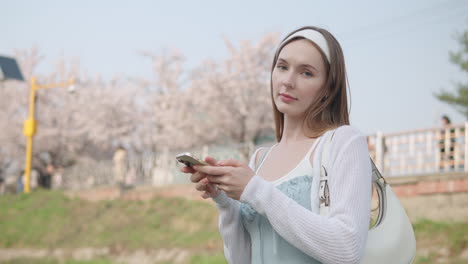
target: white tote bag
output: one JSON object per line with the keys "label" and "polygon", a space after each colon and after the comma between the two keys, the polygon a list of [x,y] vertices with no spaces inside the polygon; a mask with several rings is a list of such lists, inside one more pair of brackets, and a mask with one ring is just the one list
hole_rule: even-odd
{"label": "white tote bag", "polygon": [[[377,191],[379,202],[379,213],[376,223],[369,231],[364,256],[361,263],[368,264],[407,264],[412,263],[415,257],[416,249],[416,242],[414,232],[410,221],[404,209],[390,186],[385,180],[372,161],[372,182]],[[328,133],[322,152],[320,187],[319,193],[320,203],[320,215],[327,215],[329,207],[329,195],[334,195],[329,193],[327,181],[329,176],[326,169],[330,150],[330,144],[333,133]]]}

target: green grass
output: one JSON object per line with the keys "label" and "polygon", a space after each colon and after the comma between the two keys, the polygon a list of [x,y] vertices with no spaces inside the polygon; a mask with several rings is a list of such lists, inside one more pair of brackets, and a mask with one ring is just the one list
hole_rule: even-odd
{"label": "green grass", "polygon": [[223,264],[227,263],[222,253],[219,253],[213,256],[205,254],[206,255],[197,255],[193,257],[190,263],[193,264]]}
{"label": "green grass", "polygon": [[[57,191],[37,191],[27,195],[10,195],[0,196],[0,248],[22,248],[51,249],[58,248],[72,250],[78,248],[97,248],[108,247],[111,253],[107,259],[99,259],[87,261],[68,260],[60,262],[54,259],[16,259],[3,263],[18,264],[26,263],[37,264],[105,264],[112,263],[112,254],[132,251],[138,249],[156,250],[162,248],[175,248],[187,250],[191,253],[187,264],[226,264],[222,251],[222,242],[217,229],[217,213],[215,207],[209,203],[173,198],[157,198],[147,201],[114,200],[110,201],[90,202],[79,199],[72,199]],[[468,224],[457,222],[436,222],[429,220],[422,220],[413,224],[417,239],[418,253],[423,252],[416,257],[415,264],[430,263],[438,263],[441,258],[446,258],[448,263],[467,263],[458,257],[467,250],[468,232]],[[447,248],[445,256],[438,251],[442,246]],[[159,262],[167,264],[172,262]]]}
{"label": "green grass", "polygon": [[432,239],[432,244],[436,239],[440,239],[443,244],[448,246],[450,250],[451,254],[455,255],[460,253],[467,248],[468,244],[468,224],[464,223],[456,223],[436,222],[429,220],[422,220],[413,225],[415,232],[418,236],[418,240],[422,241],[426,241]]}
{"label": "green grass", "polygon": [[[58,260],[53,259],[49,258],[40,259],[26,258],[15,259],[10,261],[2,262],[4,264],[113,264],[118,262],[105,259],[100,259],[84,261],[72,260],[66,260],[62,262]],[[225,260],[223,255],[220,253],[214,256],[202,255],[197,255],[192,258],[189,263],[192,264],[228,264]],[[172,264],[172,262],[159,262],[156,264]]]}
{"label": "green grass", "polygon": [[[440,258],[449,259],[449,263],[467,263],[468,259],[459,259],[460,254],[465,250],[467,250],[468,242],[468,223],[452,222],[437,222],[425,219],[413,224],[417,242],[417,247],[419,250],[424,249],[428,250],[428,254],[424,256],[418,255],[416,258],[415,264],[430,263],[439,263],[435,261]],[[439,253],[439,249],[442,247],[446,247],[448,251],[448,257],[444,254]]]}
{"label": "green grass", "polygon": [[123,249],[172,247],[196,249],[221,249],[222,245],[217,228],[216,208],[207,203],[174,198],[154,199],[147,202],[118,200],[97,202],[92,202],[76,199],[71,199],[59,192],[38,191],[29,195],[8,195],[0,197],[0,247],[5,248],[11,247],[20,248],[51,248],[104,247],[116,247]]}

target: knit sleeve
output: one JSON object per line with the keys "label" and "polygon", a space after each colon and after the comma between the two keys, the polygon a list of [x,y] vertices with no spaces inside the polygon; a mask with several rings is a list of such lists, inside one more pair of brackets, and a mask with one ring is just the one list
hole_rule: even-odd
{"label": "knit sleeve", "polygon": [[250,236],[244,227],[241,221],[240,208],[240,202],[230,198],[223,192],[214,199],[219,212],[219,229],[224,245],[224,255],[229,264],[241,264],[250,263],[251,247]]}
{"label": "knit sleeve", "polygon": [[[223,192],[213,199],[215,202],[219,212],[219,228],[224,244],[224,254],[229,264],[241,264],[250,263],[251,255],[251,245],[250,236],[242,224],[240,212],[240,202],[230,198]],[[259,148],[252,156],[248,165],[253,169],[255,168],[255,161]]]}
{"label": "knit sleeve", "polygon": [[335,135],[331,146],[329,176],[330,201],[329,216],[321,216],[303,207],[280,191],[270,182],[257,175],[256,174],[245,188],[240,201],[249,203],[256,211],[266,216],[277,233],[290,243],[308,255],[324,263],[358,263],[363,254],[367,237],[370,213],[371,185],[371,166],[365,137],[361,134],[346,128]]}

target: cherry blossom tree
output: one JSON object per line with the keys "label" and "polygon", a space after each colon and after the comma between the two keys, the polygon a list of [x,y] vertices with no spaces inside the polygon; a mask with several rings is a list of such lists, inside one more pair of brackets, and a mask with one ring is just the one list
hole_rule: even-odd
{"label": "cherry blossom tree", "polygon": [[194,103],[204,114],[206,124],[212,129],[216,129],[222,140],[232,141],[237,143],[244,142],[257,142],[262,133],[273,130],[271,102],[269,87],[269,79],[274,48],[277,42],[277,35],[271,34],[263,37],[256,43],[244,40],[237,49],[230,41],[225,40],[229,53],[229,58],[221,63],[207,61],[197,70],[190,88],[190,93],[197,96],[192,96]]}
{"label": "cherry blossom tree", "polygon": [[[142,79],[118,74],[110,80],[104,80],[97,75],[89,75],[77,59],[61,59],[57,61],[54,69],[46,74],[38,74],[37,67],[44,58],[37,48],[17,51],[15,56],[19,62],[24,76],[29,81],[34,75],[40,83],[52,83],[77,78],[80,82],[75,92],[71,93],[64,87],[37,91],[36,114],[39,128],[34,139],[33,160],[38,162],[41,153],[47,152],[56,163],[66,166],[85,156],[98,160],[109,159],[116,146],[123,145],[137,152],[161,152],[198,147],[208,144],[221,144],[251,142],[255,143],[264,135],[273,131],[271,100],[269,88],[271,65],[274,49],[278,41],[277,35],[269,34],[254,42],[244,41],[237,45],[225,39],[229,57],[223,60],[205,60],[193,69],[185,69],[185,56],[176,50],[164,51],[159,54],[146,51],[140,54],[152,62],[152,79]],[[25,138],[22,132],[23,121],[27,118],[29,82],[6,81],[0,84],[0,146],[0,166],[22,168],[24,164]]]}

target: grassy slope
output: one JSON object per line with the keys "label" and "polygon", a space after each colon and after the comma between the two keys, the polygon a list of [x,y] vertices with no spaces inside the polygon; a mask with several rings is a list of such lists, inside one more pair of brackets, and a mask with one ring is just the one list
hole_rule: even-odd
{"label": "grassy slope", "polygon": [[[191,263],[225,263],[222,259],[222,243],[217,230],[217,212],[213,205],[206,203],[173,198],[157,198],[147,201],[132,201],[120,200],[93,202],[68,198],[59,192],[38,191],[29,195],[8,195],[0,197],[0,248],[57,248],[108,247],[117,251],[130,251],[136,249],[180,248],[196,252],[199,256],[193,256]],[[458,262],[458,257],[467,247],[468,232],[466,223],[438,223],[426,220],[414,224],[420,254],[417,259],[417,263],[437,263],[445,254],[454,263]],[[8,263],[57,263],[53,260],[31,261],[26,259]],[[93,262],[68,262],[85,264],[98,263],[112,263],[106,260],[97,260]],[[445,245],[446,251],[440,252],[441,245]]]}
{"label": "grassy slope", "polygon": [[68,198],[61,193],[40,191],[31,195],[11,196],[4,196],[0,198],[0,247],[34,247],[41,248],[48,247],[95,247],[114,246],[124,249],[147,248],[164,248],[221,249],[221,241],[217,231],[216,209],[210,204],[179,199],[155,199],[148,201],[128,201],[120,200],[93,202]]}

